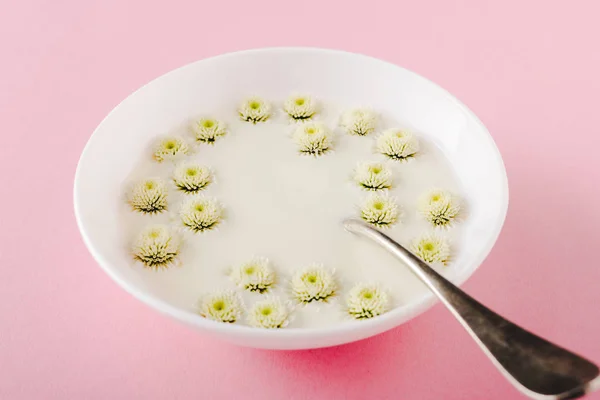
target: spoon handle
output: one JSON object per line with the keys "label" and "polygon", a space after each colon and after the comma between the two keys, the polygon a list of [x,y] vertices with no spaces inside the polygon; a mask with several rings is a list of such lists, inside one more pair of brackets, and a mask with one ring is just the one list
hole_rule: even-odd
{"label": "spoon handle", "polygon": [[465,293],[399,244],[384,234],[359,220],[350,219],[343,222],[346,230],[367,237],[383,247],[408,266],[415,275],[422,280],[453,314],[507,379],[524,394],[533,399],[573,399],[581,397],[600,387],[599,368],[589,361],[541,338],[521,328],[492,311]]}

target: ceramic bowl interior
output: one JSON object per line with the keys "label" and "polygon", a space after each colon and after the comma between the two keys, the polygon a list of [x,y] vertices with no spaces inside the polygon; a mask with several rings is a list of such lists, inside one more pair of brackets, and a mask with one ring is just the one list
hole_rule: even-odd
{"label": "ceramic bowl interior", "polygon": [[[211,107],[215,104],[235,104],[250,93],[260,93],[268,98],[282,99],[299,88],[326,98],[347,103],[366,104],[389,113],[416,128],[442,149],[455,171],[466,194],[469,206],[468,218],[464,224],[462,243],[463,249],[447,277],[457,284],[461,284],[478,268],[493,246],[504,222],[508,201],[507,178],[501,157],[487,130],[474,114],[449,93],[417,74],[386,62],[365,56],[330,50],[275,48],[232,53],[196,62],[163,75],[132,94],[116,107],[100,124],[90,139],[81,157],[75,178],[74,199],[77,220],[85,242],[96,261],[122,288],[153,308],[203,331],[244,346],[277,349],[302,349],[336,345],[362,339],[382,332],[406,322],[431,306],[435,300],[424,288],[408,302],[375,319],[326,328],[266,330],[212,322],[173,302],[168,296],[148,285],[132,265],[131,258],[124,246],[119,217],[124,179],[135,166],[141,152],[140,145],[180,124],[200,109]],[[405,285],[420,285],[418,281],[410,279]]]}

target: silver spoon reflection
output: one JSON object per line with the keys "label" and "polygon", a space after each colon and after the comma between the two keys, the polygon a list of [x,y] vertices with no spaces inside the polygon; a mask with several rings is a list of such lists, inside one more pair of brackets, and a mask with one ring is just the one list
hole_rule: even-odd
{"label": "silver spoon reflection", "polygon": [[545,400],[556,399],[572,399],[579,398],[600,387],[599,367],[583,358],[545,340],[517,326],[484,306],[455,286],[402,246],[378,230],[359,220],[347,218],[344,222],[344,227],[348,231],[368,238],[384,248],[409,267],[414,274],[437,296],[463,326],[506,378],[524,394],[533,399]]}

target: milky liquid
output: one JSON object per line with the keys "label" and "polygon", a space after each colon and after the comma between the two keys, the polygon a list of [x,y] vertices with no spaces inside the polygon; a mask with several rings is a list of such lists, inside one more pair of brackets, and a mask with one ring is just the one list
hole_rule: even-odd
{"label": "milky liquid", "polygon": [[[184,231],[184,244],[181,251],[181,266],[157,271],[149,270],[133,262],[131,268],[137,270],[148,291],[181,308],[196,312],[198,299],[205,293],[223,289],[236,289],[227,274],[228,269],[258,256],[269,257],[277,274],[277,284],[272,293],[290,300],[289,281],[294,271],[315,262],[334,270],[340,287],[339,294],[326,304],[319,303],[295,308],[289,327],[327,327],[349,320],[344,308],[348,290],[358,282],[377,282],[391,294],[393,306],[406,304],[424,295],[428,291],[406,268],[384,251],[363,239],[343,231],[342,219],[359,215],[359,205],[369,195],[352,181],[352,172],[358,162],[377,161],[386,163],[393,171],[393,187],[389,192],[397,201],[402,211],[401,222],[384,231],[405,246],[415,237],[433,229],[417,212],[417,199],[431,188],[442,188],[461,194],[458,180],[440,149],[427,139],[426,133],[417,132],[421,149],[417,157],[405,163],[388,160],[374,151],[375,134],[363,137],[349,135],[336,128],[339,112],[328,105],[329,114],[319,116],[335,133],[333,151],[317,158],[299,154],[290,134],[297,125],[282,115],[276,115],[268,122],[255,125],[238,120],[227,109],[229,133],[213,145],[199,144],[194,153],[185,158],[210,167],[215,172],[215,181],[202,191],[203,195],[216,197],[226,208],[226,218],[217,230],[196,234]],[[150,223],[165,223],[180,226],[177,214],[180,202],[190,196],[177,191],[170,183],[170,178],[175,164],[171,162],[158,163],[151,158],[150,143],[140,144],[140,163],[125,180],[124,186],[137,179],[160,177],[169,181],[169,212],[150,217],[133,212],[124,200],[121,213],[125,240],[129,245],[144,226]],[[459,223],[443,233],[450,241],[454,253],[460,251],[461,228]],[[389,116],[382,115],[378,130],[404,126]],[[247,308],[264,296],[239,289]],[[185,126],[173,132],[192,138]],[[445,275],[452,267],[452,263],[439,269]]]}

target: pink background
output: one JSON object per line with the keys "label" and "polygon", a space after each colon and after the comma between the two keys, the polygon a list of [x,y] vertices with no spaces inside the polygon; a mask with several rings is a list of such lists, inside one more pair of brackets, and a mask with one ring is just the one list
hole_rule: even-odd
{"label": "pink background", "polygon": [[424,399],[520,399],[441,305],[398,329],[364,341],[335,348],[297,352],[271,352],[237,347],[208,338],[152,311],[118,288],[96,265],[82,243],[73,218],[72,181],[79,154],[96,125],[121,100],[144,83],[180,65],[220,53],[265,46],[299,45],[338,48],[382,58],[413,70],[437,82],[468,104],[490,129],[505,159],[511,190],[511,203],[506,225],[494,250],[465,288],[476,297],[516,321],[600,363],[600,265],[598,261],[600,174],[600,76],[598,1],[507,0],[503,1],[366,1],[358,8],[345,1],[167,1],[162,7],[151,1],[1,0],[0,5],[0,172],[2,176],[0,222],[0,399]]}

